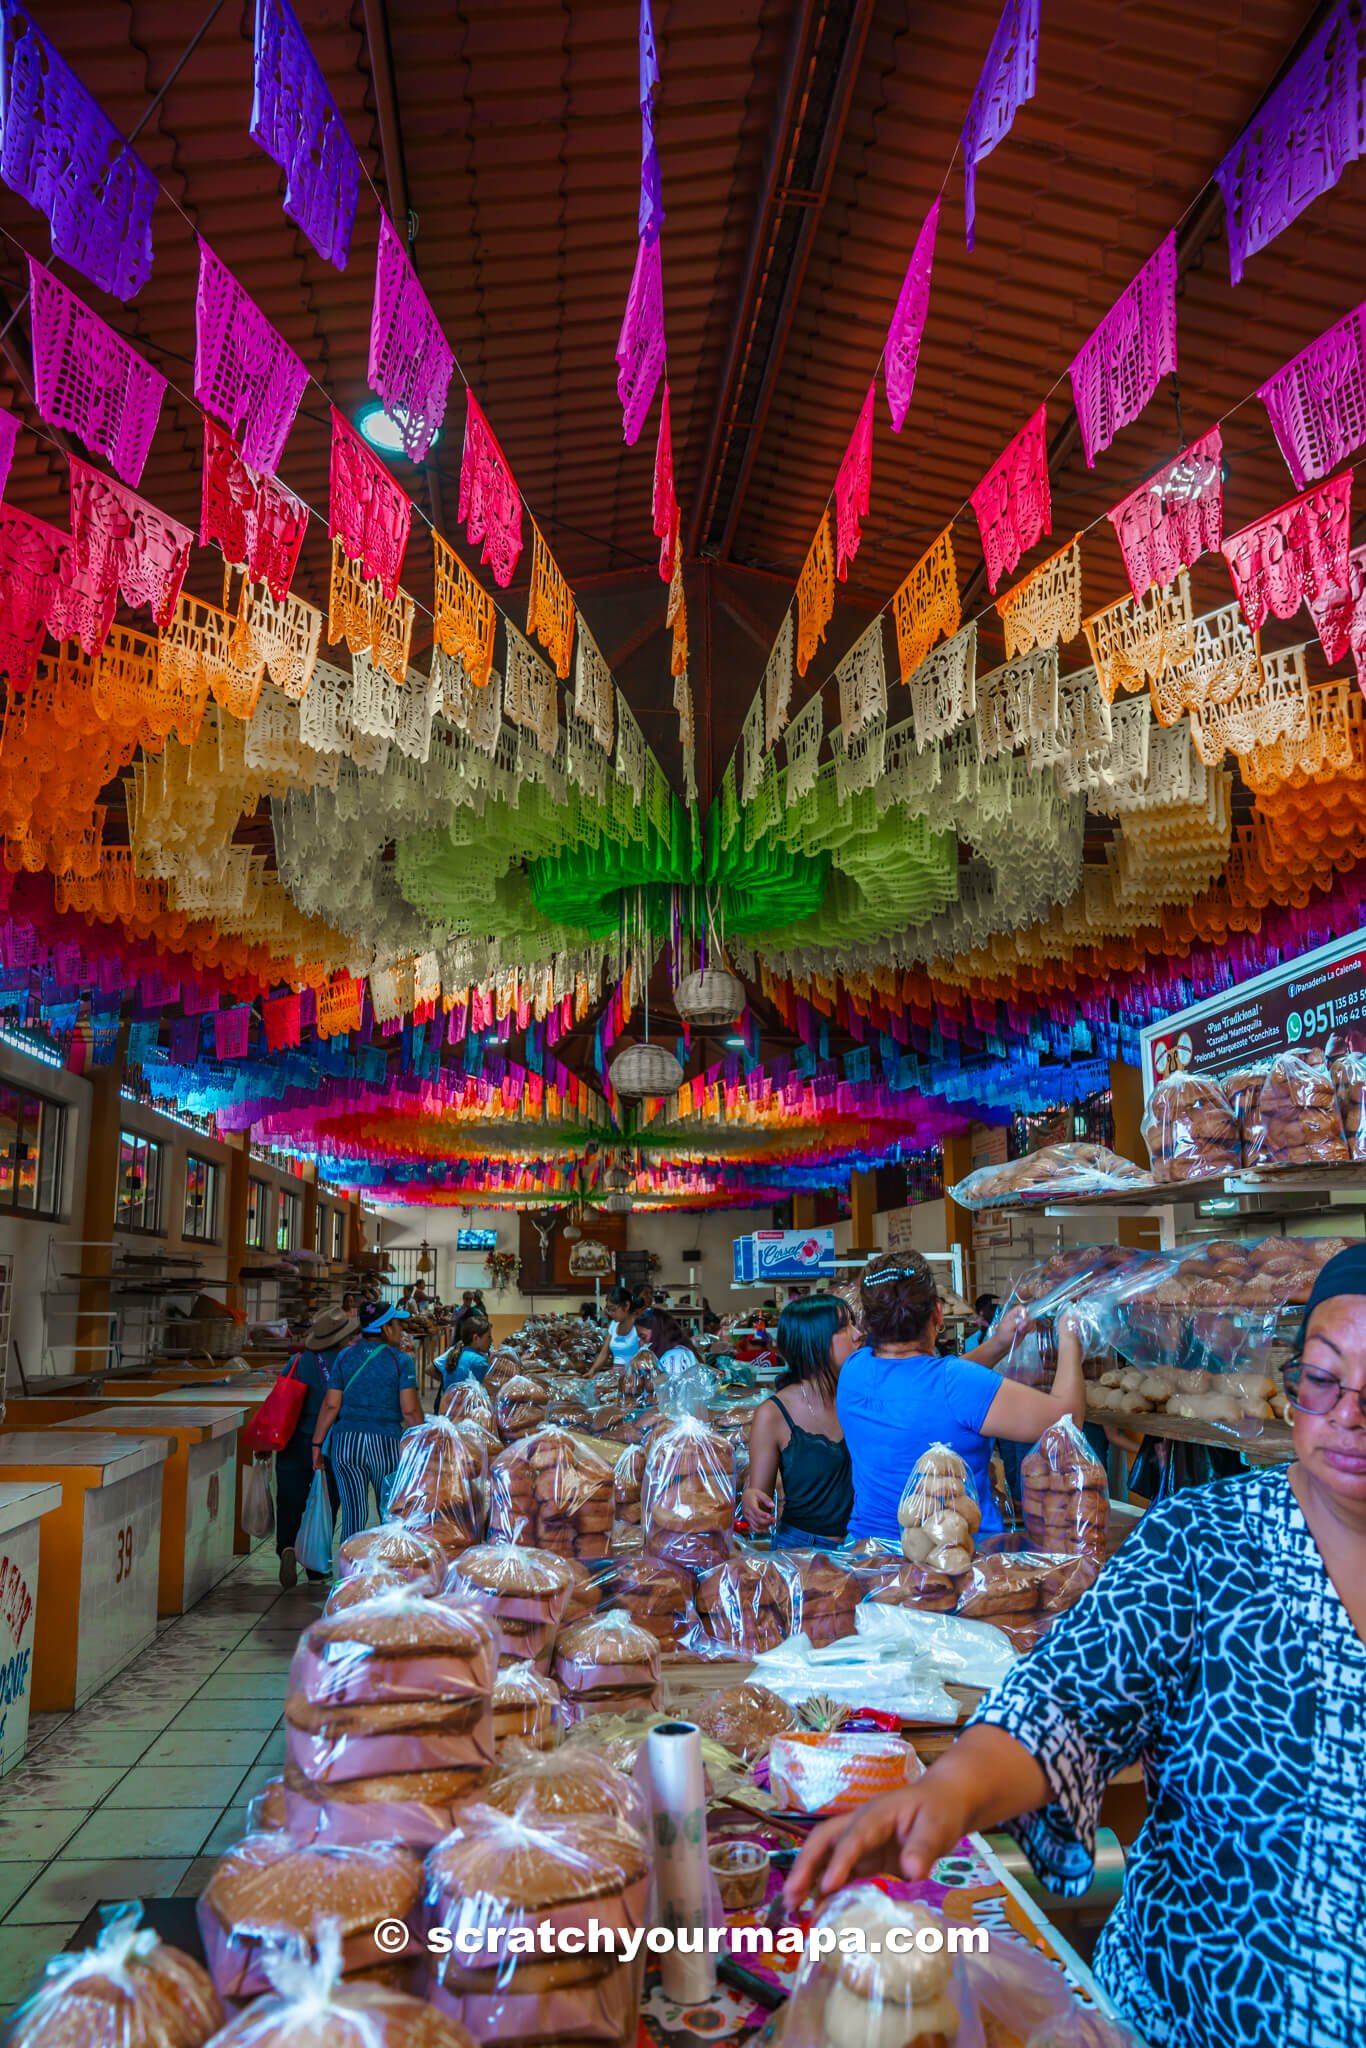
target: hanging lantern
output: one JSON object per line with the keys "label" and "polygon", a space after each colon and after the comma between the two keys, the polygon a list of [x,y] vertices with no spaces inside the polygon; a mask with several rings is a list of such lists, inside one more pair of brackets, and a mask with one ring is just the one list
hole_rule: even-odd
{"label": "hanging lantern", "polygon": [[606,1196],[603,1205],[605,1212],[616,1215],[630,1213],[633,1208],[633,1197],[627,1190],[617,1190]]}
{"label": "hanging lantern", "polygon": [[746,998],[743,982],[724,969],[704,968],[687,975],[674,990],[675,1003],[679,1016],[693,1026],[718,1026],[734,1022],[745,1008]]}
{"label": "hanging lantern", "polygon": [[623,1097],[640,1098],[669,1095],[683,1083],[684,1072],[677,1059],[664,1047],[645,1042],[631,1046],[613,1061],[608,1071],[608,1078],[615,1091]]}
{"label": "hanging lantern", "polygon": [[430,1247],[425,1239],[421,1241],[419,1257],[416,1266],[416,1270],[419,1275],[424,1275],[432,1271],[432,1260],[430,1254]]}
{"label": "hanging lantern", "polygon": [[605,1182],[609,1191],[621,1191],[629,1188],[630,1182],[630,1175],[626,1168],[618,1165],[608,1169],[605,1175]]}

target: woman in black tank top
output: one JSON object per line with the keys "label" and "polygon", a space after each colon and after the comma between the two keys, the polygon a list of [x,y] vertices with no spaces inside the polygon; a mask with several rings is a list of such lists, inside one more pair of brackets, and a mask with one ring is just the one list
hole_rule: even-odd
{"label": "woman in black tank top", "polygon": [[858,1342],[848,1307],[834,1296],[820,1294],[789,1304],[779,1319],[776,1342],[785,1370],[774,1395],[755,1412],[749,1432],[750,1471],[743,1498],[746,1517],[755,1533],[771,1528],[773,1547],[837,1548],[844,1538],[853,1503],[852,1466],[834,1405],[839,1368]]}

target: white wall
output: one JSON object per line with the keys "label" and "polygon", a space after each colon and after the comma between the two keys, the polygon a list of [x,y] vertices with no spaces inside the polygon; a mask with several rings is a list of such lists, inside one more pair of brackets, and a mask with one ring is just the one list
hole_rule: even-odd
{"label": "white wall", "polygon": [[76,1368],[69,1342],[74,1331],[69,1317],[65,1322],[66,1343],[53,1350],[48,1341],[44,1299],[53,1272],[75,1269],[71,1261],[79,1254],[61,1249],[79,1236],[85,1189],[85,1163],[90,1117],[91,1088],[88,1081],[0,1043],[0,1078],[60,1101],[67,1106],[60,1221],[42,1222],[10,1214],[0,1215],[0,1251],[13,1257],[9,1390],[17,1392],[20,1382],[12,1361],[16,1345],[27,1379],[68,1373]]}

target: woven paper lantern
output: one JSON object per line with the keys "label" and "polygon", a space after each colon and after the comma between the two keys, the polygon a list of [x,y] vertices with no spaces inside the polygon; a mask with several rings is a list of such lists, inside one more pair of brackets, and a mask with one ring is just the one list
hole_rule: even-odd
{"label": "woven paper lantern", "polygon": [[709,968],[694,972],[683,979],[674,992],[678,1014],[690,1024],[700,1026],[714,1026],[733,1022],[745,1008],[745,990],[740,980],[728,971]]}
{"label": "woven paper lantern", "polygon": [[602,1206],[606,1212],[612,1214],[626,1214],[633,1210],[633,1197],[628,1191],[620,1190],[607,1195]]}
{"label": "woven paper lantern", "polygon": [[646,1042],[629,1047],[612,1062],[608,1074],[612,1087],[623,1097],[640,1098],[666,1095],[675,1091],[684,1079],[683,1070],[676,1058],[666,1048]]}

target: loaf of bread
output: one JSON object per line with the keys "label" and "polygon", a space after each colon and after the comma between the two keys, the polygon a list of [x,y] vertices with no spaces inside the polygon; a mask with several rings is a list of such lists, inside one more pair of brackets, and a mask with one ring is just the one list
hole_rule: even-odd
{"label": "loaf of bread", "polygon": [[515,1374],[506,1379],[494,1392],[494,1420],[499,1433],[505,1443],[511,1443],[545,1426],[551,1396],[545,1382],[525,1374]]}
{"label": "loaf of bread", "polygon": [[455,1421],[439,1415],[404,1433],[388,1500],[387,1512],[390,1519],[410,1523],[438,1543],[447,1554],[483,1539],[487,1514],[486,1460],[479,1445],[477,1432],[462,1430]]}
{"label": "loaf of bread", "polygon": [[957,1576],[969,1570],[982,1514],[965,1461],[946,1444],[932,1444],[917,1461],[906,1484],[898,1510],[903,1553],[911,1563],[921,1565],[931,1572]]}
{"label": "loaf of bread", "polygon": [[338,1552],[338,1575],[343,1578],[375,1569],[403,1579],[422,1591],[434,1591],[442,1582],[448,1563],[443,1547],[429,1535],[400,1521],[389,1520],[343,1541]]}
{"label": "loaf of bread", "polygon": [[[959,1979],[943,1919],[921,1904],[894,1901],[869,1885],[840,1892],[821,1916],[819,1925],[830,1930],[837,1949],[803,1966],[786,2015],[796,2037],[820,2048],[952,2048],[964,2030],[965,2014]],[[965,2015],[977,2038],[976,2014]],[[900,1943],[893,1942],[891,1929],[900,1930]]]}
{"label": "loaf of bread", "polygon": [[521,1438],[496,1457],[490,1475],[489,1541],[527,1543],[543,1550],[584,1559],[605,1557],[610,1545],[614,1508],[614,1467],[597,1447],[560,1427],[544,1427]]}
{"label": "loaf of bread", "polygon": [[772,1649],[796,1632],[801,1605],[801,1581],[795,1569],[780,1556],[745,1554],[735,1556],[698,1577],[695,1602],[703,1631],[713,1642],[733,1656],[751,1657]]}
{"label": "loaf of bread", "polygon": [[706,1699],[693,1717],[703,1732],[751,1765],[764,1756],[774,1735],[792,1732],[798,1723],[792,1709],[780,1697],[758,1683],[745,1682],[716,1691]]}
{"label": "loaf of bread", "polygon": [[1253,1108],[1244,1110],[1242,1133],[1243,1164],[1248,1167],[1346,1164],[1350,1156],[1333,1077],[1322,1054],[1303,1051],[1281,1053],[1268,1064]]}
{"label": "loaf of bread", "polygon": [[476,2048],[471,2035],[456,2021],[410,1993],[371,1981],[345,1979],[335,1982],[324,1972],[319,1983],[290,1996],[273,1996],[256,2000],[214,2038],[214,2048]]}
{"label": "loaf of bread", "polygon": [[631,1620],[624,1610],[610,1610],[562,1630],[555,1645],[553,1674],[563,1693],[566,1718],[572,1722],[600,1712],[619,1713],[659,1707],[660,1647],[654,1636]]}
{"label": "loaf of bread", "polygon": [[463,1591],[484,1604],[497,1622],[500,1635],[500,1659],[507,1664],[531,1659],[541,1671],[548,1670],[551,1647],[575,1581],[570,1562],[545,1551],[515,1543],[476,1545],[461,1553],[453,1563],[447,1583],[452,1590]]}
{"label": "loaf of bread", "polygon": [[641,1523],[641,1491],[643,1479],[645,1457],[643,1445],[629,1445],[619,1454],[614,1467],[614,1511],[616,1520],[626,1525],[637,1526]]}
{"label": "loaf of bread", "polygon": [[[4,2036],[11,2048],[202,2048],[223,2024],[224,2011],[212,1980],[199,1963],[140,1928],[141,1906],[121,1906],[103,1927],[93,1947],[53,1957],[31,1996],[9,2017]],[[33,1930],[35,1950],[42,1930]]]}
{"label": "loaf of bread", "polygon": [[503,1761],[485,1796],[485,1804],[533,1823],[570,1821],[581,1816],[595,1816],[618,1820],[644,1829],[648,1808],[644,1794],[634,1780],[599,1751],[578,1742],[545,1753],[511,1755]]}
{"label": "loaf of bread", "polygon": [[667,1560],[643,1555],[611,1557],[595,1570],[597,1606],[605,1611],[616,1607],[628,1613],[632,1620],[654,1637],[664,1651],[683,1641],[696,1624],[692,1574]]}
{"label": "loaf of bread", "polygon": [[557,1684],[528,1661],[502,1667],[494,1685],[492,1704],[494,1738],[500,1747],[505,1740],[514,1739],[537,1750],[548,1750],[555,1746],[561,1734],[561,1694]]}
{"label": "loaf of bread", "polygon": [[856,1632],[856,1609],[870,1587],[866,1576],[821,1550],[795,1550],[782,1553],[786,1562],[796,1570],[800,1584],[799,1628],[817,1648]]}

